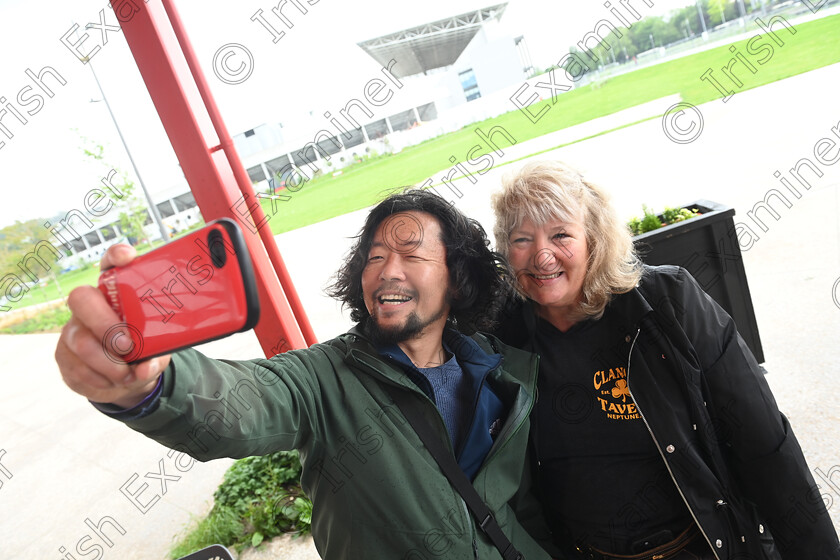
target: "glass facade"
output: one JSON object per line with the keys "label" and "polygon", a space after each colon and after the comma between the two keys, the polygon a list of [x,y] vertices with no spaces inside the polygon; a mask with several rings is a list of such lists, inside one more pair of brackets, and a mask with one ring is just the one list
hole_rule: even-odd
{"label": "glass facade", "polygon": [[459,77],[467,102],[481,97],[481,95],[473,69],[470,69],[459,73]]}

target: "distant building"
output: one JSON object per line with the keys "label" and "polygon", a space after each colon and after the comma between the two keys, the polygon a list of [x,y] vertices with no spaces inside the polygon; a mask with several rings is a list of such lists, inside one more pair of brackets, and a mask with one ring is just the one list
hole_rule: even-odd
{"label": "distant building", "polygon": [[266,123],[234,136],[234,143],[251,179],[261,191],[298,187],[318,173],[338,172],[342,168],[369,155],[393,152],[512,109],[505,89],[535,75],[524,38],[507,35],[500,30],[499,22],[507,6],[506,2],[363,41],[358,45],[393,77],[400,90],[387,104],[387,117],[376,111],[375,118],[352,120],[342,117],[344,113],[360,114],[350,103],[341,110],[310,118],[311,125],[296,126],[293,132],[279,123]]}
{"label": "distant building", "polygon": [[385,68],[392,59],[397,61],[393,74],[402,79],[410,89],[425,89],[435,96],[429,101],[442,112],[489,95],[529,77],[534,73],[523,37],[511,37],[500,32],[499,22],[505,11],[507,2],[386,35],[359,43],[360,47]]}
{"label": "distant building", "polygon": [[[119,224],[119,216],[123,209],[116,205],[107,214],[105,219],[84,215],[78,210],[73,210],[55,220],[49,231],[52,235],[53,244],[69,258],[62,261],[63,268],[73,267],[81,262],[97,262],[102,256],[107,248],[116,243],[129,241]],[[202,217],[188,185],[184,184],[159,194],[158,198],[165,196],[165,200],[156,204],[165,227],[173,235],[202,222]],[[161,239],[161,234],[147,209],[144,230],[148,238],[156,241]],[[137,242],[143,240],[130,240]]]}
{"label": "distant building", "polygon": [[[385,106],[368,108],[375,118],[361,119],[362,111],[350,106],[337,109],[336,114],[314,115],[291,130],[278,123],[266,123],[234,136],[234,143],[251,180],[259,191],[293,189],[317,173],[333,172],[375,153],[393,152],[511,110],[510,88],[533,76],[534,72],[523,36],[506,35],[498,24],[507,6],[506,2],[363,41],[358,45],[381,66],[389,70],[400,91]],[[56,228],[69,259],[63,262],[69,264],[98,261],[110,245],[127,240],[119,225],[119,208],[108,212],[107,220],[68,214],[61,220],[66,226]],[[201,222],[202,218],[188,184],[184,183],[154,196],[164,201],[156,203],[165,227],[174,234]],[[151,240],[160,240],[160,233],[147,211],[144,231]],[[342,109],[359,119],[357,127],[341,115]],[[381,109],[387,109],[387,116],[381,116]]]}

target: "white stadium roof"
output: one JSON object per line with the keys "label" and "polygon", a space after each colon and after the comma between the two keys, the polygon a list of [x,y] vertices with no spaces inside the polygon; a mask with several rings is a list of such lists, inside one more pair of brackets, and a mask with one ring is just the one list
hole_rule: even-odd
{"label": "white stadium roof", "polygon": [[408,76],[451,65],[455,62],[484,23],[492,19],[500,19],[507,6],[506,2],[410,28],[358,43],[360,47],[385,68],[392,59],[398,61],[392,72],[397,78]]}

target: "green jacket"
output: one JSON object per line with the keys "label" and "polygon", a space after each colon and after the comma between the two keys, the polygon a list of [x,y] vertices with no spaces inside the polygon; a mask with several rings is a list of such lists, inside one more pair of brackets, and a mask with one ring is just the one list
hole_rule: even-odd
{"label": "green jacket", "polygon": [[[151,414],[125,422],[137,431],[203,461],[221,457],[242,457],[266,454],[280,450],[299,449],[303,467],[301,485],[313,503],[312,533],[319,553],[324,559],[497,559],[502,558],[471,516],[463,502],[382,386],[388,384],[415,394],[428,420],[446,442],[450,441],[443,421],[433,402],[394,363],[385,361],[359,331],[354,330],[328,342],[268,358],[248,361],[222,361],[210,359],[191,349],[176,353],[164,375],[158,404]],[[502,364],[489,372],[487,382],[508,408],[507,418],[472,483],[514,545],[530,560],[549,558],[516,519],[532,527],[541,526],[541,513],[527,491],[530,479],[526,463],[530,411],[534,403],[538,357],[506,346],[496,339],[478,335],[470,338],[485,352],[503,354]]]}

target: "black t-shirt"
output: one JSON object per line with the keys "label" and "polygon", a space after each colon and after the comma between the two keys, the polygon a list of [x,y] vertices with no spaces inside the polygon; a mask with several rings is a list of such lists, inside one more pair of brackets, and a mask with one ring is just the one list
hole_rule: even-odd
{"label": "black t-shirt", "polygon": [[539,399],[535,429],[539,466],[540,495],[549,523],[558,540],[587,545],[616,554],[634,554],[648,547],[633,544],[657,533],[660,541],[671,531],[674,538],[690,525],[691,517],[658,452],[628,389],[626,369],[632,335],[609,308],[602,319],[579,322],[564,334],[543,319],[538,319],[534,350],[540,354]]}

